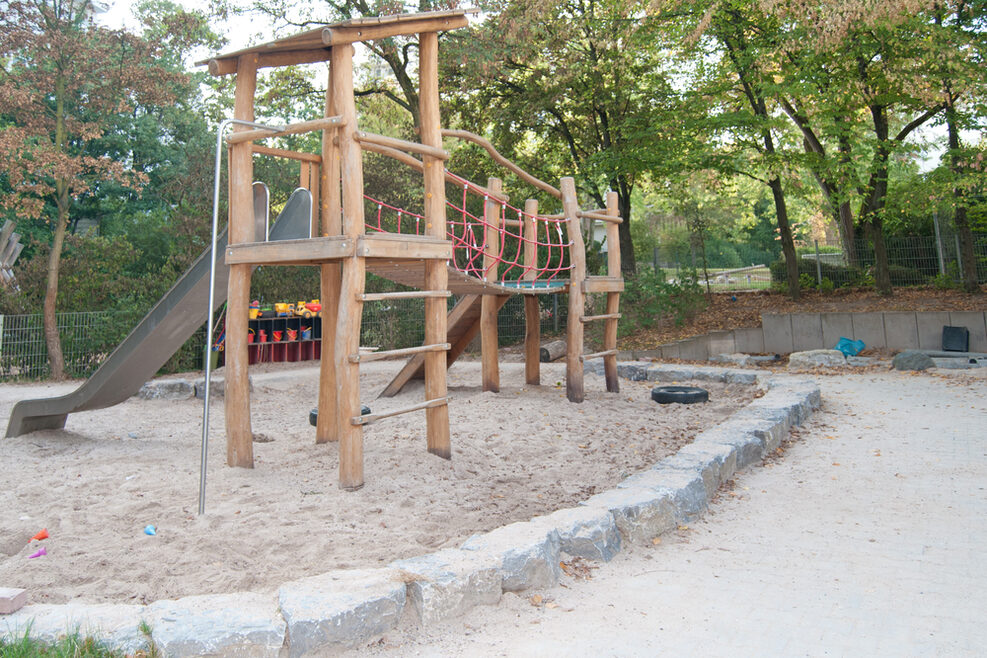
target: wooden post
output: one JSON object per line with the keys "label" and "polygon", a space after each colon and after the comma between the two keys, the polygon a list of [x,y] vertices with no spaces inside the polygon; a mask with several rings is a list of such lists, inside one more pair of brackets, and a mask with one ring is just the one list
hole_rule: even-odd
{"label": "wooden post", "polygon": [[[484,293],[481,304],[481,355],[482,391],[499,392],[498,339],[497,314],[499,307],[494,296]],[[483,260],[484,280],[494,282],[499,279],[500,232],[502,217],[502,205],[492,196],[487,198],[484,208],[484,255]],[[487,188],[498,196],[502,191],[502,181],[498,178],[488,178]]]}
{"label": "wooden post", "polygon": [[584,314],[584,298],[583,285],[586,278],[585,249],[578,216],[579,208],[574,178],[565,176],[560,182],[564,213],[566,217],[567,234],[570,242],[570,262],[572,266],[570,274],[568,317],[567,324],[566,384],[567,398],[572,402],[582,402],[584,398],[583,364],[581,358],[583,351],[584,331],[581,319]]}
{"label": "wooden post", "polygon": [[[606,241],[608,249],[608,276],[613,277],[621,277],[621,263],[619,237],[619,225],[614,222],[606,222]],[[619,382],[617,372],[617,354],[604,355],[604,370],[607,391],[615,393],[619,392]],[[605,319],[603,346],[604,351],[617,350],[617,339],[618,317]],[[619,292],[607,292],[606,315],[615,315],[619,313]],[[616,192],[610,191],[607,195],[607,214],[613,217],[619,217],[618,196]]]}
{"label": "wooden post", "polygon": [[[434,32],[419,34],[419,107],[421,144],[441,149],[442,144],[439,102],[438,53],[438,35]],[[423,155],[426,234],[435,238],[446,239],[445,176],[443,161],[428,155]],[[448,404],[426,408],[427,448],[430,453],[447,459],[451,458]],[[447,354],[443,352],[430,352],[425,354],[425,401],[447,397],[446,373],[447,369]],[[425,298],[425,344],[447,343],[447,304],[445,298]],[[425,260],[425,288],[431,290],[446,290],[448,286],[448,272],[442,260]]]}
{"label": "wooden post", "polygon": [[[225,415],[227,435],[227,465],[249,468],[253,467],[253,439],[250,415],[247,342],[249,297],[252,266],[248,264],[230,265],[227,312],[225,386]],[[252,146],[248,142],[231,147],[229,163],[229,244],[253,242],[255,238],[252,183]],[[234,110],[234,118],[250,121],[254,120],[254,96],[256,88],[257,55],[245,55],[238,58]]]}
{"label": "wooden post", "polygon": [[[359,363],[352,362],[347,356],[358,353],[363,304],[360,298],[365,288],[365,259],[354,252],[353,256],[343,260],[336,328],[334,361],[337,379],[337,407],[340,447],[340,486],[348,491],[363,487],[363,433],[361,425],[354,425],[349,422],[351,418],[360,416]],[[333,46],[331,57],[333,103],[344,122],[338,132],[342,211],[342,234],[355,241],[364,231],[362,153],[354,134],[358,129],[353,84],[353,45]]]}
{"label": "wooden post", "polygon": [[[339,423],[335,361],[336,324],[342,273],[340,263],[323,263],[320,267],[320,300],[323,306],[320,366],[320,380],[318,405],[319,411],[316,430],[316,444],[339,440]],[[324,129],[322,137],[322,164],[320,168],[320,200],[321,236],[338,235],[342,233],[341,216],[340,163],[336,129]],[[333,77],[330,71],[326,95],[326,116],[336,116],[333,90]]]}
{"label": "wooden post", "polygon": [[[540,309],[539,300],[536,295],[524,295],[525,309],[525,376],[527,385],[540,385]],[[524,253],[524,264],[527,269],[522,278],[527,281],[535,281],[537,274],[537,225],[534,219],[538,211],[538,201],[533,199],[528,199],[525,204],[523,221]]]}

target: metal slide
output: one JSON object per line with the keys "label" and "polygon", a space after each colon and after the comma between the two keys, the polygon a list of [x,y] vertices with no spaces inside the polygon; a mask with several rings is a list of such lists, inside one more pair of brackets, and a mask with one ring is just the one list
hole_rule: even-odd
{"label": "metal slide", "polygon": [[[228,239],[225,230],[218,238],[215,251],[207,248],[92,375],[76,390],[60,397],[23,400],[13,406],[5,436],[12,437],[39,430],[63,428],[68,414],[113,406],[133,396],[207,320],[210,262],[213,252],[217,254],[215,305],[218,309],[226,299],[229,269],[222,260]],[[311,193],[300,188],[294,192],[271,229],[268,240],[279,240],[309,237],[312,208]],[[267,193],[266,187],[260,188],[255,183],[255,196]]]}

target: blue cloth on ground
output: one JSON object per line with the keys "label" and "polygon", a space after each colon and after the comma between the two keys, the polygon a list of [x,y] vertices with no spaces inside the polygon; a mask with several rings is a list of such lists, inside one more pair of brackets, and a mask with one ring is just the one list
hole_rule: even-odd
{"label": "blue cloth on ground", "polygon": [[865,347],[865,343],[861,340],[852,340],[845,337],[840,337],[834,349],[841,351],[846,357],[855,356],[861,352]]}

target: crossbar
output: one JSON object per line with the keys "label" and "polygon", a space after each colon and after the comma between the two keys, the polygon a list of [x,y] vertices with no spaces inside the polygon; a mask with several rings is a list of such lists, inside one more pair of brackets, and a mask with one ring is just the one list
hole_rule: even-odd
{"label": "crossbar", "polygon": [[596,210],[590,211],[581,211],[577,213],[577,217],[595,220],[619,224],[623,222],[622,218],[618,216],[614,216],[606,213],[606,211]]}
{"label": "crossbar", "polygon": [[371,293],[366,293],[359,296],[360,301],[377,301],[389,299],[428,298],[436,298],[440,297],[447,298],[453,295],[451,291],[445,290],[438,291],[420,290],[393,292]]}
{"label": "crossbar", "polygon": [[366,142],[382,146],[400,150],[405,150],[430,156],[443,161],[449,159],[449,153],[443,149],[425,145],[419,143],[362,131],[358,131],[354,134],[358,142]]}
{"label": "crossbar", "polygon": [[377,414],[371,414],[351,417],[350,422],[353,425],[368,425],[381,419],[412,412],[447,405],[449,397],[442,397],[407,407]]}
{"label": "crossbar", "polygon": [[413,355],[421,353],[447,351],[451,348],[451,344],[447,343],[432,344],[400,349],[381,351],[364,354],[353,354],[349,355],[348,360],[352,363],[357,363],[395,358]]}
{"label": "crossbar", "polygon": [[580,360],[583,361],[595,358],[609,356],[618,354],[618,350],[614,349],[610,349],[599,352],[586,354],[580,356]]}
{"label": "crossbar", "polygon": [[271,129],[257,129],[233,133],[226,138],[227,145],[232,145],[264,138],[286,135],[297,134],[330,128],[337,128],[343,124],[342,116],[333,116],[319,119],[292,124],[283,127],[279,130]]}
{"label": "crossbar", "polygon": [[584,316],[580,318],[580,322],[586,323],[594,321],[604,320],[619,319],[622,317],[622,313],[613,313],[609,314],[605,314],[590,316]]}

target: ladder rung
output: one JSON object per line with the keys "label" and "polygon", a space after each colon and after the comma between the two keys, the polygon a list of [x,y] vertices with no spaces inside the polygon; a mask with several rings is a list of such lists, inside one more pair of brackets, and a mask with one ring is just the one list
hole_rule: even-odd
{"label": "ladder rung", "polygon": [[364,302],[391,299],[422,298],[435,298],[440,297],[447,298],[453,296],[450,290],[441,290],[431,291],[427,290],[421,291],[415,291],[390,292],[372,293],[366,293],[358,296],[358,300]]}
{"label": "ladder rung", "polygon": [[590,316],[584,316],[580,318],[580,322],[586,323],[594,321],[603,320],[620,319],[623,315],[620,313],[615,313],[611,314],[606,314]]}
{"label": "ladder rung", "polygon": [[607,356],[615,355],[619,352],[616,348],[595,353],[585,354],[580,357],[581,362],[589,359]]}
{"label": "ladder rung", "polygon": [[447,351],[452,348],[450,343],[442,343],[438,344],[432,344],[400,349],[391,350],[349,355],[348,360],[352,363],[356,363],[401,357],[426,352],[434,352]]}
{"label": "ladder rung", "polygon": [[351,417],[350,421],[352,425],[367,425],[381,419],[424,409],[432,408],[448,404],[448,397],[442,397],[407,407],[386,412]]}

